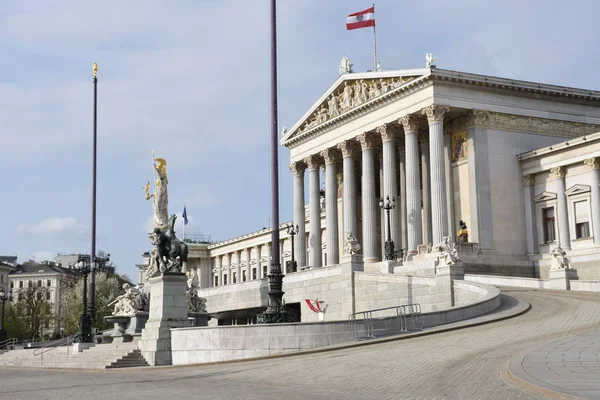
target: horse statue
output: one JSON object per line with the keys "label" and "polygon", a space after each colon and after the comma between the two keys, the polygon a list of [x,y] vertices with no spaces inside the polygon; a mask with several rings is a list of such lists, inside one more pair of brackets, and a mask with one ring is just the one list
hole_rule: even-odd
{"label": "horse statue", "polygon": [[166,229],[155,228],[151,234],[151,240],[155,247],[157,260],[160,267],[160,272],[185,272],[188,258],[188,247],[184,242],[176,237],[174,226],[177,216],[174,214],[170,216]]}

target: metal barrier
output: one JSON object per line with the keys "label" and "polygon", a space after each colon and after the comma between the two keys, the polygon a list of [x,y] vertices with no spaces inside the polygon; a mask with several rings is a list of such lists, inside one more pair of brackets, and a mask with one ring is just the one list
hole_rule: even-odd
{"label": "metal barrier", "polygon": [[35,350],[33,353],[34,356],[41,356],[41,364],[43,367],[43,357],[44,353],[51,351],[61,346],[66,346],[66,352],[68,357],[70,353],[70,345],[74,343],[75,339],[79,334],[79,333],[51,342],[46,345]]}
{"label": "metal barrier", "polygon": [[[414,303],[415,304],[402,305],[364,311],[348,315],[348,319],[353,337],[358,340],[367,339],[376,337],[378,332],[387,332],[384,334],[390,334],[396,332],[407,332],[413,330],[419,330],[423,329],[420,304]],[[377,316],[377,314],[387,314],[392,314],[388,315]]]}
{"label": "metal barrier", "polygon": [[17,342],[17,338],[10,338],[0,342],[0,349],[1,349],[5,348],[9,350],[14,349],[15,346]]}

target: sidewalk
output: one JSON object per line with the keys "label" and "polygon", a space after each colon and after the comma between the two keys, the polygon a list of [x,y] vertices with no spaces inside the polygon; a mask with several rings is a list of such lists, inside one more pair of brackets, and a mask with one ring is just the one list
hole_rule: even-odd
{"label": "sidewalk", "polygon": [[509,376],[523,386],[553,398],[568,399],[600,399],[600,330],[592,333],[583,335],[566,337],[554,342],[538,347],[531,351],[519,354],[509,362]]}

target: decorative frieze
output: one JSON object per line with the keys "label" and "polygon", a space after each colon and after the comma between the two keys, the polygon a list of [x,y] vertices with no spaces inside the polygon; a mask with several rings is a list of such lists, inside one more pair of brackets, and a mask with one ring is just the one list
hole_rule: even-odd
{"label": "decorative frieze", "polygon": [[593,133],[600,131],[600,125],[596,124],[589,124],[523,116],[498,113],[481,110],[472,110],[471,112],[451,120],[446,123],[446,132],[450,134],[477,126],[492,129],[537,133],[549,135],[573,137],[577,137]]}
{"label": "decorative frieze", "polygon": [[523,184],[526,186],[531,186],[535,184],[535,176],[532,174],[528,175],[526,175],[522,177],[523,181]]}
{"label": "decorative frieze", "polygon": [[413,115],[406,115],[408,116],[401,117],[398,121],[404,128],[405,133],[409,132],[413,133],[417,131],[418,131],[419,126],[417,117]]}
{"label": "decorative frieze", "polygon": [[427,116],[428,122],[431,124],[437,122],[443,121],[445,113],[449,111],[449,106],[443,106],[434,104],[423,109],[422,110],[422,114]]}
{"label": "decorative frieze", "polygon": [[560,178],[564,178],[566,175],[566,169],[564,166],[561,166],[557,167],[551,168],[551,172],[557,177]]}
{"label": "decorative frieze", "polygon": [[583,163],[591,169],[600,169],[600,157],[595,157],[593,158],[585,159]]}

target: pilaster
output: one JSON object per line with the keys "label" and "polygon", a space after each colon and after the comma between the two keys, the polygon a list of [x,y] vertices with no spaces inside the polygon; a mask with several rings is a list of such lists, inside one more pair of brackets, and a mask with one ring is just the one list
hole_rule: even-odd
{"label": "pilaster", "polygon": [[523,178],[525,220],[527,249],[528,255],[537,254],[539,251],[538,246],[536,217],[535,206],[533,200],[534,195],[535,175],[525,175]]}

